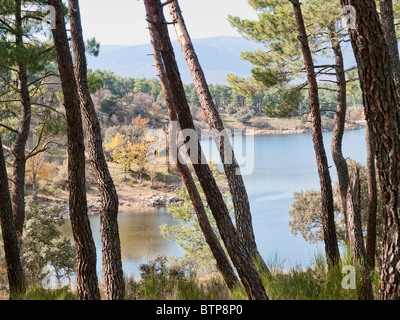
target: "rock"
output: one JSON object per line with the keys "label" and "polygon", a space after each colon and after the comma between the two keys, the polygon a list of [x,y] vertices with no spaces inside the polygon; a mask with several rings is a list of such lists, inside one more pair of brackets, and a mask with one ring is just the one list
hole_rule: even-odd
{"label": "rock", "polygon": [[169,197],[168,201],[170,202],[168,203],[177,203],[181,201],[179,198],[180,197]]}

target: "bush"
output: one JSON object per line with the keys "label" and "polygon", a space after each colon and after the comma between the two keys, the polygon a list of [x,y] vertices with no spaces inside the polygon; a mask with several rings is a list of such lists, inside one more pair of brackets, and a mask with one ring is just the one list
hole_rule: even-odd
{"label": "bush", "polygon": [[100,106],[101,104],[101,111],[105,113],[109,116],[111,116],[113,113],[113,109],[115,105],[119,100],[118,97],[117,97],[113,95],[109,95],[101,101]]}
{"label": "bush", "polygon": [[22,298],[24,300],[44,300],[48,301],[55,300],[76,300],[76,296],[72,293],[66,288],[54,289],[45,289],[39,286],[33,286],[28,290]]}
{"label": "bush", "polygon": [[59,284],[63,278],[67,278],[70,282],[75,266],[75,249],[70,240],[62,236],[58,228],[63,222],[61,215],[62,206],[52,205],[48,206],[40,205],[28,197],[26,205],[26,217],[23,240],[24,246],[24,262],[27,280],[31,283],[35,284],[39,283],[47,276],[49,276],[53,271]]}
{"label": "bush", "polygon": [[241,110],[235,114],[235,118],[240,122],[242,123],[246,123],[255,115],[254,111],[250,110]]}
{"label": "bush", "polygon": [[140,300],[205,300],[220,299],[226,296],[226,287],[222,282],[214,281],[207,283],[200,284],[193,275],[188,275],[187,271],[184,267],[175,265],[167,266],[167,257],[158,257],[147,264],[140,265],[141,275],[142,279],[138,282],[133,279],[129,279],[126,286],[127,290],[126,299]]}
{"label": "bush", "polygon": [[235,114],[237,112],[237,108],[236,107],[232,105],[228,105],[225,109],[226,112],[231,115]]}

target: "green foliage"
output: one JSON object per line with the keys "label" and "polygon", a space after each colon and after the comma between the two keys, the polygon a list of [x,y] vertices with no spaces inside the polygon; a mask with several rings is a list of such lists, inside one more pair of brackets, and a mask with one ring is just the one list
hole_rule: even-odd
{"label": "green foliage", "polygon": [[246,123],[255,115],[254,111],[250,110],[243,109],[236,113],[235,114],[235,118],[240,122],[245,124]]}
{"label": "green foliage", "polygon": [[[289,212],[290,219],[289,224],[292,234],[296,235],[299,234],[309,243],[315,243],[323,241],[322,221],[321,210],[321,196],[320,191],[312,190],[294,192],[294,201],[291,206],[293,207]],[[363,229],[366,231],[368,211],[368,188],[367,183],[366,168],[352,159],[348,159],[348,164],[349,172],[351,175],[357,165],[360,169],[361,195],[361,209]],[[334,196],[335,220],[338,240],[344,245],[347,240],[347,235],[339,186],[336,181],[333,188]],[[378,201],[377,224],[377,243],[379,247],[381,235],[381,222],[383,211],[382,201],[378,186]]]}
{"label": "green foliage", "polygon": [[[175,191],[178,198],[184,201],[182,204],[168,204],[168,211],[177,223],[173,226],[161,225],[161,233],[166,239],[175,241],[178,245],[182,247],[185,253],[182,258],[172,258],[173,260],[190,268],[194,273],[216,271],[216,263],[211,251],[205,240],[203,233],[200,227],[189,195],[186,188],[184,187]],[[220,241],[222,246],[224,247],[220,237],[216,223],[208,206],[206,206],[206,212],[212,228]],[[227,204],[232,217],[233,213],[233,207],[230,203],[230,193],[224,193],[224,200]],[[224,183],[224,177],[222,173],[218,172],[214,164],[214,175],[219,183]],[[204,203],[206,203],[205,196],[201,189],[200,185],[197,181],[196,184]]]}
{"label": "green foliage", "polygon": [[68,238],[63,238],[58,228],[63,222],[60,212],[64,208],[54,205],[40,205],[27,197],[26,208],[26,219],[23,238],[24,248],[24,263],[27,277],[31,283],[39,283],[45,276],[46,278],[53,270],[58,282],[65,278],[69,280],[74,271],[75,263],[75,249]]}
{"label": "green foliage", "polygon": [[113,112],[114,107],[119,100],[119,99],[117,96],[113,95],[109,95],[101,101],[101,111],[105,113],[110,116],[114,113]]}
{"label": "green foliage", "polygon": [[[267,0],[249,0],[249,5],[258,13],[258,19],[254,20],[242,19],[236,16],[229,16],[228,21],[244,38],[265,44],[266,50],[246,51],[242,53],[242,58],[253,65],[252,76],[247,79],[240,79],[231,75],[227,78],[234,89],[247,96],[255,96],[261,92],[265,94],[261,109],[270,117],[285,117],[295,115],[297,110],[303,108],[304,104],[309,103],[308,98],[304,99],[300,91],[304,80],[304,66],[300,44],[297,35],[297,27],[293,11],[293,7],[290,1],[282,0],[277,1]],[[335,38],[342,39],[346,37],[345,28],[341,28],[339,22],[342,17],[341,6],[339,0],[310,0],[301,4],[308,35],[308,39],[312,53],[316,61],[319,58],[330,59],[333,66],[335,63],[333,57],[332,42]],[[334,91],[321,90],[321,105],[326,110],[335,107]],[[316,67],[317,74],[326,70],[329,74],[330,68]],[[357,98],[352,96],[350,100],[360,102],[361,93],[357,91]],[[321,82],[320,87],[327,87],[326,82]],[[300,84],[292,85],[294,79]],[[329,95],[329,99],[325,99],[324,95]]]}
{"label": "green foliage", "polygon": [[22,300],[48,301],[63,300],[76,300],[76,296],[72,293],[70,292],[68,288],[52,289],[45,289],[39,286],[33,286],[23,295]]}
{"label": "green foliage", "polygon": [[85,49],[88,54],[96,57],[99,55],[100,51],[100,43],[98,43],[94,37],[93,38],[87,39],[85,45]]}
{"label": "green foliage", "polygon": [[[67,126],[66,119],[64,115],[59,113],[53,113],[51,114],[50,114],[48,119],[46,123],[44,133],[46,137],[62,136],[66,136],[67,132]],[[36,131],[36,135],[37,137],[39,133],[41,128],[38,127]]]}
{"label": "green foliage", "polygon": [[141,280],[137,281],[133,279],[129,279],[126,286],[127,290],[126,299],[131,300],[218,300],[226,295],[226,288],[223,283],[215,280],[207,283],[199,283],[195,276],[187,274],[186,266],[184,267],[176,265],[168,266],[166,257],[158,257],[148,263],[140,265],[141,275]]}
{"label": "green foliage", "polygon": [[88,71],[87,77],[89,89],[91,94],[93,94],[95,93],[103,87],[103,80],[98,73],[93,72],[90,68]]}

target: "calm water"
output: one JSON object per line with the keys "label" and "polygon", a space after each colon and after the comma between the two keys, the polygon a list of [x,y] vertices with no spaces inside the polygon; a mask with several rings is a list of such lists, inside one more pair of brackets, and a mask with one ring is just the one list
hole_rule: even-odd
{"label": "calm water", "polygon": [[[255,136],[253,141],[235,137],[233,142],[237,157],[244,168],[253,166],[240,161],[241,155],[246,155],[246,145],[248,154],[254,154],[254,168],[251,174],[245,175],[244,178],[250,200],[253,217],[254,230],[260,253],[267,261],[277,254],[285,263],[286,267],[298,265],[307,266],[314,259],[316,254],[323,251],[323,245],[311,245],[306,243],[301,236],[294,237],[290,232],[288,211],[293,200],[293,192],[313,188],[319,190],[319,181],[311,134],[299,134],[295,135],[281,135]],[[161,254],[179,256],[183,254],[182,249],[173,242],[165,240],[160,234],[159,226],[163,224],[174,224],[173,218],[163,209],[156,209],[148,208],[134,214],[124,213],[119,215],[120,232],[124,274],[139,277],[138,266],[150,260]],[[343,148],[344,156],[353,158],[364,165],[366,157],[365,138],[365,130],[346,131],[344,139]],[[99,217],[91,217],[91,224],[97,248],[98,264],[98,270],[101,270],[101,249]],[[324,139],[333,181],[337,180],[333,161],[330,155],[330,141],[332,133],[324,133]],[[202,141],[203,146],[206,156],[218,161],[219,157],[213,144],[208,141]],[[71,238],[70,224],[66,223],[63,227],[64,234]]]}

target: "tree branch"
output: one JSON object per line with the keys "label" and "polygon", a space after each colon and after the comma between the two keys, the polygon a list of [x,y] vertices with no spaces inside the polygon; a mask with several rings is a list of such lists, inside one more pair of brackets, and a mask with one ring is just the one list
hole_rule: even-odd
{"label": "tree branch", "polygon": [[10,131],[14,132],[14,133],[18,134],[18,131],[4,124],[0,123],[0,126],[5,128],[9,130]]}
{"label": "tree branch", "polygon": [[162,2],[162,7],[163,7],[175,1],[176,0],[169,0],[167,1],[163,3]]}

